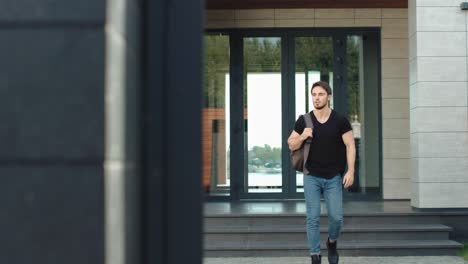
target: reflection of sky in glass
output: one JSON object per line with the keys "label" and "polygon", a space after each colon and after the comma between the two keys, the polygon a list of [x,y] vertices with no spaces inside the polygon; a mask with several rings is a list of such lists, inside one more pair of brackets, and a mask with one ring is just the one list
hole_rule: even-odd
{"label": "reflection of sky in glass", "polygon": [[[281,138],[281,73],[248,73],[247,78],[248,133],[248,150],[255,146],[264,146],[266,143],[272,147],[282,147]],[[230,97],[229,74],[226,74],[226,87],[225,92],[226,104],[226,109],[230,109]],[[226,142],[230,142],[230,120],[229,111],[226,111]]]}
{"label": "reflection of sky in glass", "polygon": [[247,73],[247,92],[248,124],[248,149],[250,149],[254,146],[261,146],[267,144],[273,147],[277,147],[281,148],[281,126],[282,122],[281,107],[281,73]]}

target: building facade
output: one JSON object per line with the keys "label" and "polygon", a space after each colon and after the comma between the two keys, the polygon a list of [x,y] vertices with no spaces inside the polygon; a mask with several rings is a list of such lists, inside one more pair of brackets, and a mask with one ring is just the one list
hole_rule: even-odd
{"label": "building facade", "polygon": [[[249,167],[255,165],[250,156],[255,157],[250,141],[256,141],[254,133],[264,134],[274,129],[265,126],[263,130],[250,123],[261,122],[261,118],[255,119],[254,115],[263,113],[255,108],[267,107],[279,118],[286,111],[283,104],[292,103],[297,111],[282,118],[283,123],[274,127],[282,139],[288,136],[295,119],[302,111],[296,109],[304,98],[298,99],[298,83],[303,81],[298,76],[303,70],[299,70],[301,38],[317,38],[330,36],[330,43],[307,42],[316,49],[332,49],[330,58],[340,60],[340,50],[331,42],[338,40],[340,34],[345,34],[347,47],[343,54],[345,82],[341,85],[339,78],[339,66],[331,63],[335,76],[325,76],[323,72],[330,71],[325,64],[311,66],[323,70],[319,77],[335,84],[335,108],[348,114],[350,121],[358,121],[360,126],[355,128],[355,134],[361,134],[361,155],[358,193],[370,193],[375,186],[383,199],[410,199],[415,208],[467,208],[468,195],[463,191],[468,185],[467,168],[468,164],[467,57],[467,12],[460,9],[460,1],[418,1],[414,0],[403,7],[353,8],[339,6],[330,8],[313,8],[305,4],[300,9],[287,6],[280,8],[272,8],[265,2],[252,8],[247,5],[230,6],[226,9],[206,9],[205,35],[207,54],[212,48],[213,38],[227,38],[231,45],[225,45],[225,53],[230,52],[231,60],[224,65],[224,74],[230,74],[230,96],[236,96],[235,89],[243,91],[241,96],[248,97],[244,101],[245,135],[243,141],[245,149],[242,154],[250,157],[239,163],[240,169],[229,167],[231,175],[235,171],[248,176],[232,183],[241,183],[239,188],[248,194],[256,175]],[[282,53],[279,64],[272,70],[263,65],[262,70],[256,70],[248,50],[255,37],[259,40],[277,41]],[[278,89],[263,90],[273,100],[278,100],[275,107],[260,99],[248,101],[262,85],[274,86],[274,77],[270,77],[271,84],[264,79],[256,85],[253,76],[262,72],[266,75],[276,73],[282,77],[276,79]],[[352,87],[352,60],[353,36],[357,42],[357,79],[358,117],[351,107]],[[295,83],[284,83],[284,79],[292,78],[280,68],[289,63],[286,45],[295,45],[294,65],[288,67],[296,69]],[[212,158],[213,149],[204,142],[204,183],[210,182]],[[242,68],[239,79],[234,81],[236,72],[230,72],[241,64]],[[221,155],[218,149],[216,153],[222,161],[219,165],[226,167],[226,155]],[[282,191],[288,183],[284,180],[293,174],[283,173]],[[227,110],[232,119],[236,112],[232,105]],[[236,37],[242,39],[243,48],[236,47]],[[294,96],[296,91],[295,103],[281,98]],[[282,170],[290,171],[282,157]],[[347,86],[342,89],[345,99],[340,99],[340,86]],[[235,150],[230,149],[231,161],[237,162],[232,156]],[[282,113],[273,111],[283,106]],[[205,112],[213,108],[205,104]],[[205,100],[216,98],[207,94]],[[236,54],[241,61],[236,65]],[[204,61],[215,61],[210,56]],[[227,81],[218,83],[223,88]],[[287,150],[283,144],[276,146]],[[223,150],[231,148],[223,144]],[[255,168],[265,169],[263,164]],[[293,43],[286,41],[294,37]],[[372,75],[378,79],[372,82]],[[373,58],[377,63],[372,66]],[[274,118],[266,122],[275,122]],[[218,136],[224,131],[218,130]],[[370,51],[375,45],[375,52]],[[340,107],[340,100],[345,103]]]}

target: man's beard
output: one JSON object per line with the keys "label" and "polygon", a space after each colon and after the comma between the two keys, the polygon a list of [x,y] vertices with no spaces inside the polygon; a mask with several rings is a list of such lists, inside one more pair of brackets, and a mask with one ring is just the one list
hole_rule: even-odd
{"label": "man's beard", "polygon": [[327,106],[327,103],[324,104],[320,106],[316,107],[314,103],[314,105],[315,109],[320,110],[326,107],[324,106]]}

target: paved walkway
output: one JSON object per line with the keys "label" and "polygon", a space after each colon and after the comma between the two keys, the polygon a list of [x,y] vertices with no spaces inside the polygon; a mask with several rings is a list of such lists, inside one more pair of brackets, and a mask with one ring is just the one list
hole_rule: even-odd
{"label": "paved walkway", "polygon": [[[340,257],[340,264],[419,264],[417,263],[426,264],[466,264],[468,261],[464,261],[461,257],[448,256],[438,257],[427,256],[429,257]],[[269,258],[260,257],[256,258],[205,258],[203,264],[311,264],[310,259],[302,257],[285,257]],[[322,264],[328,264],[326,257],[322,259]]]}

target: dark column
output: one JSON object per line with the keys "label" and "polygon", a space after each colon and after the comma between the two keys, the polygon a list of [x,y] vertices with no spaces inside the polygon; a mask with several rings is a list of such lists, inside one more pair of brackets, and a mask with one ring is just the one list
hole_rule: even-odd
{"label": "dark column", "polygon": [[201,263],[202,251],[202,242],[201,235],[202,229],[201,150],[202,66],[203,2],[198,0],[147,0],[146,4],[145,51],[145,97],[144,136],[145,157],[144,202],[144,263]]}

